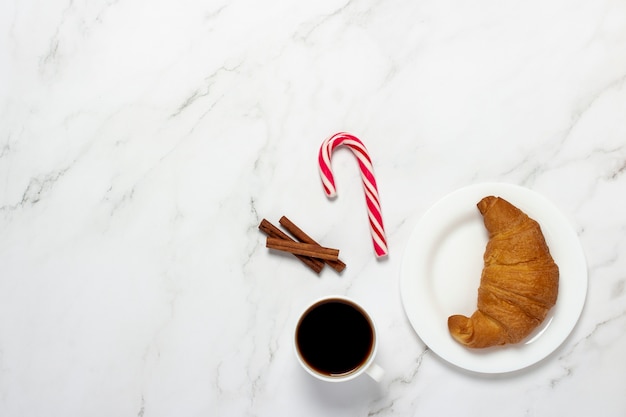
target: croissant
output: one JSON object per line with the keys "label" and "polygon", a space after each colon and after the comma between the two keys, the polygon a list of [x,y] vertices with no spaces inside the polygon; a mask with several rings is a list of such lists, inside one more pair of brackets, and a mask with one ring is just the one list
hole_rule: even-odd
{"label": "croissant", "polygon": [[548,312],[556,303],[559,281],[559,270],[550,253],[539,224],[513,205],[499,197],[489,196],[482,199],[477,206],[483,217],[489,238],[484,255],[484,266],[478,291],[477,309],[469,318],[462,315],[453,315],[448,318],[448,329],[453,338],[469,348],[483,348],[520,342],[542,323]]}

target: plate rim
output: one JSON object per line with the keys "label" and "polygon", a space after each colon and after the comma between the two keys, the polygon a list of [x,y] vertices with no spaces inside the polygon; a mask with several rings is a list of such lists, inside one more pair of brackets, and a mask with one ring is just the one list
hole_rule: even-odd
{"label": "plate rim", "polygon": [[[496,374],[517,371],[541,361],[554,352],[569,336],[579,320],[586,301],[588,286],[588,269],[584,252],[578,236],[569,221],[555,205],[540,193],[523,186],[504,182],[483,182],[462,187],[452,191],[441,197],[425,211],[414,226],[407,240],[400,268],[400,289],[403,308],[411,326],[423,343],[439,357],[449,363],[463,369],[479,373]],[[408,291],[413,288],[407,275],[411,258],[419,258],[411,251],[418,234],[426,222],[436,217],[436,211],[455,199],[474,196],[499,195],[509,199],[524,199],[540,206],[542,213],[535,212],[536,208],[530,209],[529,217],[537,218],[552,216],[560,223],[553,227],[568,235],[559,239],[561,245],[572,251],[576,251],[572,264],[576,264],[574,286],[576,291],[571,302],[572,306],[568,308],[568,315],[563,330],[551,330],[552,333],[557,332],[557,336],[549,346],[530,358],[524,357],[517,363],[494,365],[494,360],[485,360],[483,354],[480,361],[469,361],[458,358],[443,350],[427,335],[415,316],[415,300],[419,300],[419,295],[410,297]],[[495,348],[499,350],[518,348],[523,345],[518,344]],[[459,351],[457,343],[450,337],[450,347]],[[561,296],[557,301],[557,305],[562,305],[563,301]],[[516,205],[525,205],[516,201]],[[532,346],[531,351],[537,350]],[[481,197],[474,202],[474,206]]]}

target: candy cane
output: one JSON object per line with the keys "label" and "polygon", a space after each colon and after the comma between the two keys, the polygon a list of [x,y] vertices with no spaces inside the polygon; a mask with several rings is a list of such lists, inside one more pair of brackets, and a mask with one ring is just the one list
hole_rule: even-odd
{"label": "candy cane", "polygon": [[321,145],[318,158],[321,178],[324,190],[328,197],[332,197],[336,196],[336,191],[334,177],[331,168],[331,156],[333,151],[338,147],[343,145],[349,147],[356,157],[358,161],[367,204],[370,229],[375,253],[378,258],[387,255],[388,251],[384,229],[377,186],[373,171],[371,159],[365,146],[358,138],[348,133],[342,132],[334,135],[325,140]]}

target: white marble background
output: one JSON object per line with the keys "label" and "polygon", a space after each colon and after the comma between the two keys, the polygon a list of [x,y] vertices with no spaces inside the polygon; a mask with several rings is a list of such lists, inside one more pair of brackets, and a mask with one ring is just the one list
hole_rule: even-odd
{"label": "white marble background", "polygon": [[[310,2],[286,1],[4,0],[0,3],[0,416],[423,416],[446,415],[483,416],[626,416],[626,4],[623,0],[423,1],[326,0]],[[529,369],[505,375],[477,375],[446,364],[425,348],[408,323],[399,300],[398,274],[405,244],[420,215],[439,198],[459,187],[485,181],[502,181],[526,186],[548,197],[572,223],[586,252],[589,275],[588,297],[581,319],[569,338],[554,354]],[[380,329],[379,362],[387,371],[380,386],[364,378],[337,387],[317,382],[297,366],[291,343],[294,322],[301,308],[313,298],[331,293],[347,294],[368,306]],[[338,199],[330,203],[323,194],[317,172],[316,152],[324,138],[342,129],[364,139],[374,159],[390,246],[389,259],[377,262],[373,256],[356,164],[349,152],[338,152],[332,163],[338,179]],[[341,276],[327,268],[319,278],[293,259],[267,252],[257,226],[262,217],[276,223],[283,213],[320,241],[339,248],[348,266]]]}

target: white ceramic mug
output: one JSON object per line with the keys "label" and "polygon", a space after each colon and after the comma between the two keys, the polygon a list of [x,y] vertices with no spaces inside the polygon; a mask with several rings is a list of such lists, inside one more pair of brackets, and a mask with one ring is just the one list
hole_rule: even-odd
{"label": "white ceramic mug", "polygon": [[294,334],[295,351],[299,362],[306,371],[318,379],[331,382],[337,382],[351,380],[365,373],[379,383],[384,373],[383,369],[374,362],[377,349],[377,332],[374,322],[364,308],[347,297],[334,295],[319,299],[310,304],[299,317]]}

